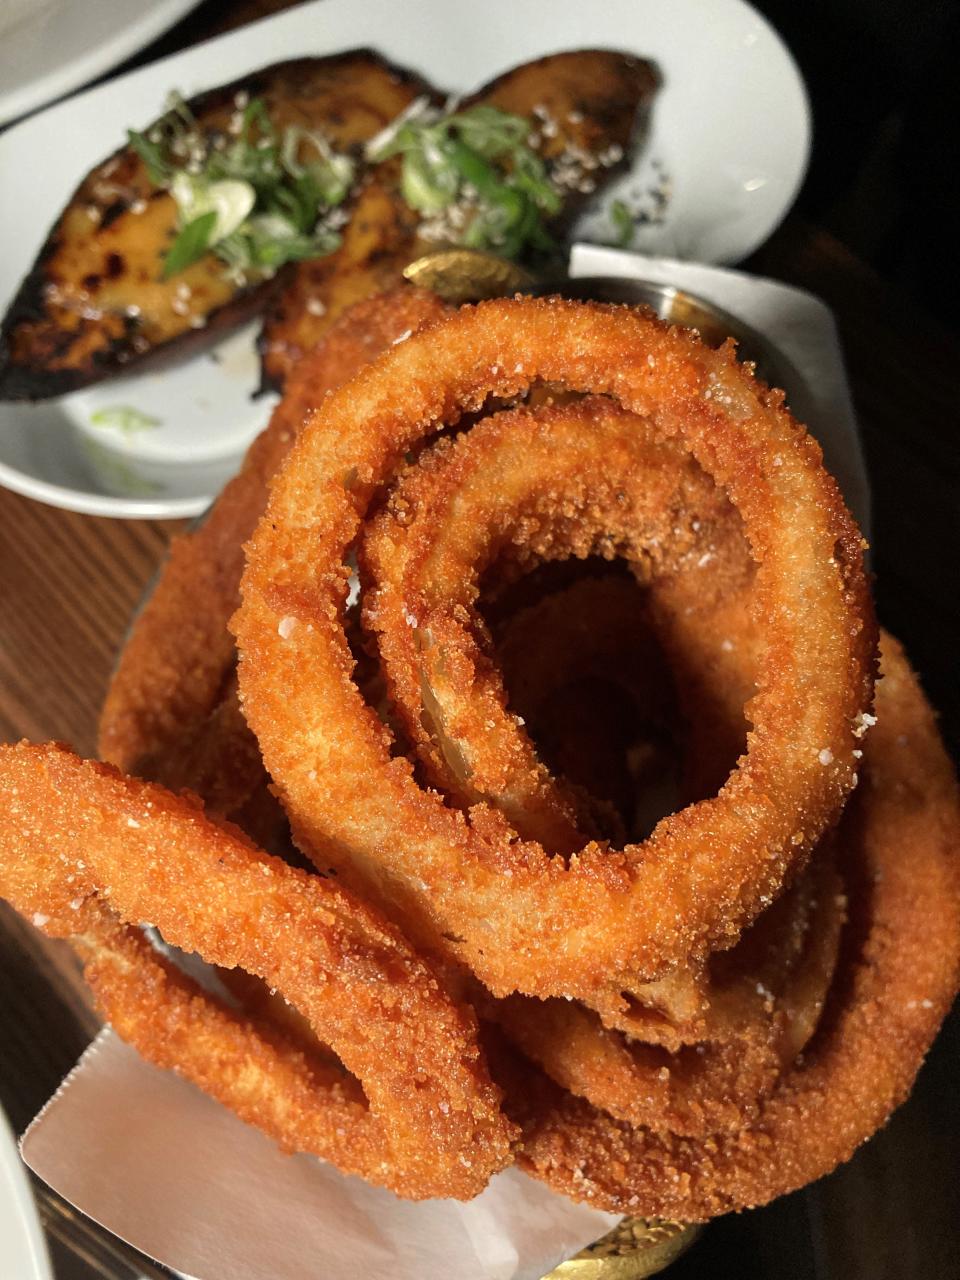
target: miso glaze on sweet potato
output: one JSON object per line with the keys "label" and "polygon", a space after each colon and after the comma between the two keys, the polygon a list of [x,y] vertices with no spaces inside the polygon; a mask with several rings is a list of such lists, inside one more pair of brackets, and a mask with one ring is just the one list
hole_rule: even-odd
{"label": "miso glaze on sweet potato", "polygon": [[[624,167],[634,133],[643,120],[660,80],[654,65],[641,59],[610,50],[578,50],[547,56],[511,69],[462,101],[461,108],[488,105],[532,119],[538,135],[538,148],[565,197],[562,211],[549,229],[560,234],[588,198],[592,198],[610,176]],[[279,389],[296,360],[315,346],[332,322],[355,300],[397,284],[407,263],[439,245],[421,236],[421,217],[405,203],[399,189],[399,165],[391,161],[371,174],[338,250],[327,257],[297,264],[268,303],[260,340],[263,387]]]}
{"label": "miso glaze on sweet potato", "polygon": [[[168,280],[162,278],[163,259],[177,230],[177,210],[171,195],[153,183],[135,150],[125,146],[93,169],[77,188],[13,301],[0,330],[0,398],[37,400],[60,395],[127,369],[161,349],[179,348],[207,333],[230,326],[256,312],[283,279],[284,269],[273,279],[252,276],[241,283],[231,280],[222,261],[211,252]],[[202,131],[226,130],[241,94],[262,98],[278,131],[290,123],[323,131],[336,151],[358,151],[426,88],[420,80],[365,49],[328,57],[299,59],[281,63],[200,95],[188,103]]]}

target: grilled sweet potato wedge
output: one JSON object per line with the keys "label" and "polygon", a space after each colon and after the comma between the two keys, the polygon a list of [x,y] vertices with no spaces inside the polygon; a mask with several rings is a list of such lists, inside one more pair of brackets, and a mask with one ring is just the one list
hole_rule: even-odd
{"label": "grilled sweet potato wedge", "polygon": [[[515,67],[462,100],[461,108],[486,105],[534,119],[540,153],[548,164],[552,180],[565,197],[562,211],[550,228],[560,235],[588,199],[626,163],[629,150],[660,82],[655,65],[627,54],[605,50],[578,50],[549,56]],[[268,304],[260,340],[263,388],[280,389],[294,362],[315,346],[335,319],[357,299],[397,284],[407,263],[439,245],[427,237],[420,216],[406,204],[399,190],[399,165],[392,161],[374,170],[360,196],[340,248],[326,258],[297,263]]]}
{"label": "grilled sweet potato wedge", "polygon": [[280,390],[295,362],[314,348],[335,320],[354,303],[401,283],[403,269],[417,253],[419,216],[402,198],[399,188],[399,162],[391,162],[380,172],[368,175],[356,198],[338,250],[328,256],[295,264],[285,275],[281,288],[270,298],[258,342],[261,358],[261,390]]}
{"label": "grilled sweet potato wedge", "polygon": [[[0,399],[37,399],[61,395],[129,368],[158,352],[181,347],[254,314],[283,279],[284,269],[274,279],[252,276],[238,282],[212,252],[165,281],[162,277],[163,258],[176,232],[177,212],[172,196],[152,183],[144,163],[133,149],[125,146],[93,169],[81,182],[52,231],[8,311],[0,331]],[[243,97],[262,98],[278,131],[290,123],[323,131],[336,151],[358,151],[427,87],[415,76],[391,65],[370,50],[357,50],[330,57],[298,59],[277,64],[235,82],[201,94],[188,104],[203,133],[226,129]]]}
{"label": "grilled sweet potato wedge", "polygon": [[654,63],[617,51],[587,49],[549,55],[509,70],[462,101],[461,109],[483,105],[535,120],[540,136],[538,151],[548,163],[554,183],[569,194],[554,230],[570,222],[604,181],[624,167],[629,150],[643,124],[661,79]]}

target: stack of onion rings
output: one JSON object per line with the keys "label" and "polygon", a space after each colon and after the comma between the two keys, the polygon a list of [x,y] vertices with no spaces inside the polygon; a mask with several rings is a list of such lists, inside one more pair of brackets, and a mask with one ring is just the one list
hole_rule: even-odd
{"label": "stack of onion rings", "polygon": [[[123,656],[102,720],[103,751],[123,766],[190,789],[292,858],[299,852],[349,887],[283,865],[187,801],[49,749],[6,749],[0,771],[11,797],[0,808],[0,892],[79,948],[104,1012],[152,1060],[178,1068],[278,1139],[410,1195],[472,1195],[507,1158],[566,1194],[612,1210],[698,1219],[765,1201],[825,1173],[871,1134],[906,1093],[956,987],[960,970],[960,814],[955,781],[916,681],[889,637],[870,735],[875,633],[858,535],[810,438],[727,348],[712,352],[690,334],[623,308],[513,299],[449,314],[436,300],[408,289],[348,311],[306,363],[241,476],[200,531],[177,549]],[[242,970],[224,974],[243,1007],[229,1010],[199,993],[123,920],[153,921],[168,940]],[[602,681],[631,703],[636,734],[606,743],[604,715],[576,723]],[[84,829],[84,856],[67,867],[50,856],[66,830]],[[250,534],[236,627],[240,662],[227,632]],[[610,761],[618,784],[597,795],[597,759]],[[297,920],[293,948],[274,928],[286,910]],[[544,756],[539,733],[549,720],[558,739]],[[356,553],[361,605],[347,589]],[[486,1027],[478,1048],[470,1003]],[[628,566],[616,579],[596,559]],[[485,1075],[484,1052],[506,1100]]]}
{"label": "stack of onion rings", "polygon": [[[249,546],[236,627],[244,708],[300,843],[399,918],[417,943],[469,966],[495,994],[571,995],[592,1001],[652,979],[735,939],[807,855],[838,812],[855,776],[856,723],[870,703],[873,634],[862,567],[862,542],[812,441],[728,350],[714,351],[645,314],[588,304],[513,299],[466,308],[400,344],[326,399],[273,484],[269,506]],[[739,508],[758,568],[755,590],[765,635],[747,752],[716,797],[663,820],[646,842],[617,854],[589,844],[569,864],[515,833],[499,812],[485,808],[470,821],[416,784],[406,763],[390,756],[390,738],[351,680],[353,662],[341,622],[347,586],[345,558],[379,485],[389,481],[418,442],[490,396],[519,395],[538,378],[579,391],[613,395],[665,437],[679,438]],[[723,891],[713,873],[723,858]]]}

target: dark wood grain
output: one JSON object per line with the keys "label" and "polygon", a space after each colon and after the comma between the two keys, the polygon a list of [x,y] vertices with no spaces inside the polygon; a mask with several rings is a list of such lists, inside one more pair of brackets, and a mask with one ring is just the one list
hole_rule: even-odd
{"label": "dark wood grain", "polygon": [[[874,560],[880,616],[905,642],[941,715],[944,731],[955,752],[960,742],[960,686],[955,655],[960,609],[954,554],[960,532],[957,378],[960,342],[917,313],[832,238],[793,220],[748,264],[754,270],[812,290],[834,308],[846,356],[874,494]],[[909,1102],[850,1164],[815,1187],[763,1210],[715,1223],[692,1253],[670,1272],[678,1279],[733,1276],[751,1280],[942,1280],[960,1276],[960,1093],[956,1086],[960,1046],[960,1023],[955,1016],[941,1036]],[[176,523],[113,521],[72,515],[0,491],[0,740],[61,738],[86,754],[94,751],[98,710],[126,626],[177,527]],[[0,1100],[17,1128],[22,1128],[71,1066],[97,1026],[69,951],[44,941],[0,904]],[[143,55],[146,60],[287,6],[283,0],[209,1]],[[57,1248],[55,1265],[62,1280],[93,1276],[94,1271]]]}

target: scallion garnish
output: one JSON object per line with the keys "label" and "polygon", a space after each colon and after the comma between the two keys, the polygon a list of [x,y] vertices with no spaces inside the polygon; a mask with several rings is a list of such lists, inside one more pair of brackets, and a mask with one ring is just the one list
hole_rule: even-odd
{"label": "scallion garnish", "polygon": [[166,279],[184,270],[204,255],[210,247],[217,219],[216,211],[210,210],[185,223],[178,233],[164,259],[162,277]]}
{"label": "scallion garnish", "polygon": [[178,207],[180,228],[163,262],[163,279],[176,275],[211,250],[239,281],[250,273],[267,276],[287,262],[324,255],[338,246],[337,211],[352,187],[355,169],[351,157],[335,153],[322,133],[291,124],[278,131],[262,98],[255,98],[238,107],[228,132],[203,132],[184,100],[174,94],[167,115],[146,133],[129,130],[129,143],[145,164],[151,182],[169,189]]}
{"label": "scallion garnish", "polygon": [[543,160],[530,144],[532,122],[488,105],[443,115],[423,98],[367,146],[366,157],[372,163],[380,163],[395,156],[402,156],[401,187],[406,202],[428,218],[446,218],[445,228],[451,241],[475,248],[492,250],[513,259],[532,249],[548,250],[555,246],[543,222],[560,211],[562,199],[549,177]]}
{"label": "scallion garnish", "polygon": [[125,434],[131,434],[141,431],[154,429],[162,425],[160,419],[128,405],[118,405],[103,408],[92,413],[90,420],[93,426],[114,428]]}
{"label": "scallion garnish", "polygon": [[635,219],[626,205],[621,199],[613,199],[609,208],[609,217],[616,236],[615,243],[619,248],[628,248],[632,241],[636,230]]}

